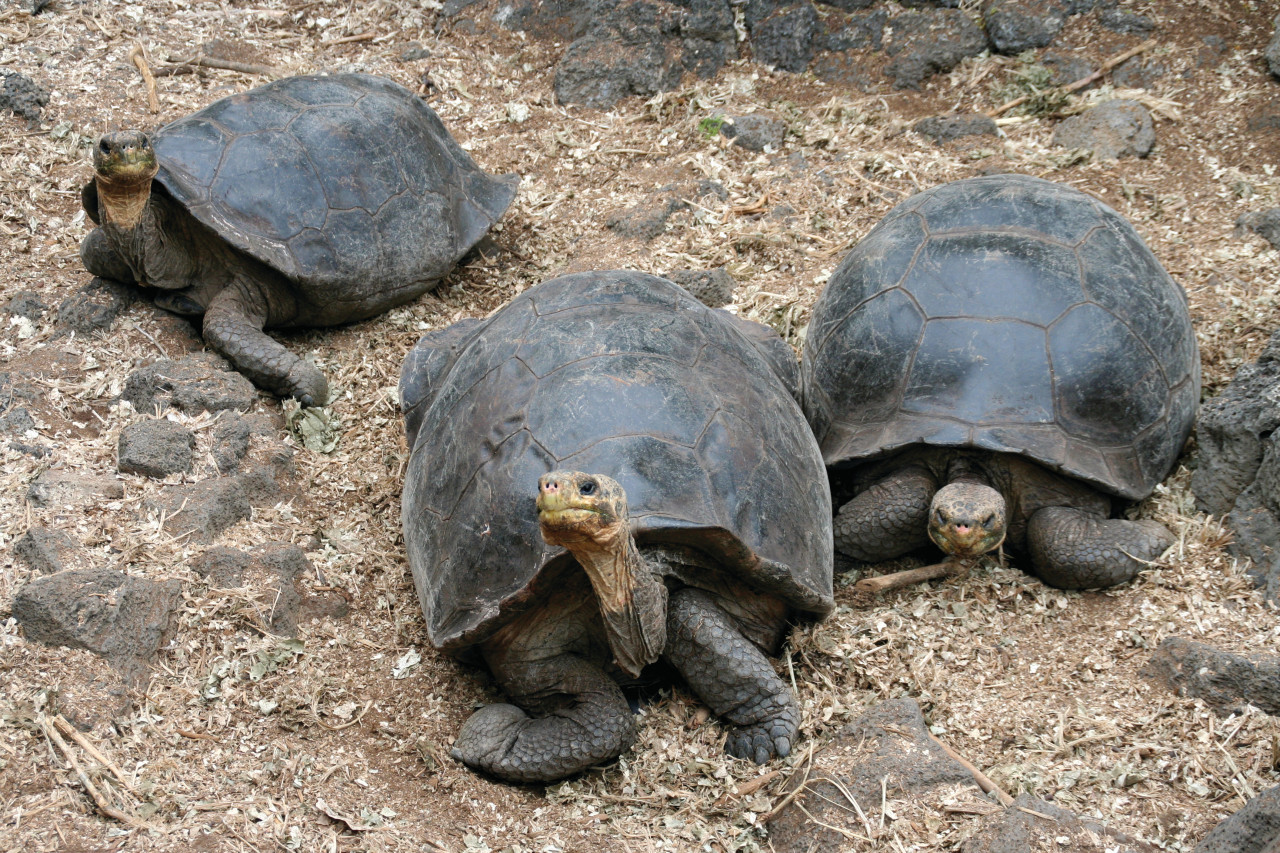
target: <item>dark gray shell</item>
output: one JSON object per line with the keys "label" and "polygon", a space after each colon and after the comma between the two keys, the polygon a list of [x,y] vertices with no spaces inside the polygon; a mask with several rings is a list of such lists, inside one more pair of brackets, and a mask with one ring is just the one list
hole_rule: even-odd
{"label": "dark gray shell", "polygon": [[366,296],[359,289],[349,294],[352,283],[366,281],[379,295],[443,277],[503,213],[515,194],[516,176],[493,177],[482,171],[452,138],[433,111],[412,92],[387,79],[361,74],[289,77],[222,100],[160,129],[152,139],[160,167],[156,180],[198,220],[240,250],[280,271],[302,288],[358,302]]}
{"label": "dark gray shell", "polygon": [[870,459],[916,443],[1016,453],[1127,499],[1142,499],[1169,472],[1192,427],[1200,392],[1199,354],[1183,290],[1169,277],[1129,223],[1106,205],[1074,189],[1026,176],[994,175],[945,184],[914,196],[894,208],[841,262],[814,308],[801,368],[805,408],[828,466]]}
{"label": "dark gray shell", "polygon": [[673,283],[650,275],[623,271],[586,273],[556,278],[524,293],[485,321],[471,320],[424,336],[407,358],[399,385],[411,450],[403,494],[403,525],[409,560],[432,642],[456,650],[484,640],[514,613],[537,602],[538,590],[575,565],[566,552],[542,542],[534,503],[538,476],[556,469],[573,469],[612,476],[625,488],[636,540],[696,547],[759,588],[777,594],[802,611],[824,616],[832,607],[831,504],[822,460],[784,373],[794,373],[794,355],[775,333],[701,304]]}

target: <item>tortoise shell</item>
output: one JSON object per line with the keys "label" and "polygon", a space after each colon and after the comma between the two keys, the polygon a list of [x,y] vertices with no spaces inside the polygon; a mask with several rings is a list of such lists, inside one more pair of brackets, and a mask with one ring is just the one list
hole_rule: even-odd
{"label": "tortoise shell", "polygon": [[938,186],[901,202],[842,260],[813,309],[801,366],[804,407],[828,465],[852,464],[919,443],[1015,453],[1128,500],[1142,499],[1169,473],[1192,427],[1200,393],[1199,354],[1183,289],[1171,279],[1129,223],[1108,206],[1072,188],[1022,175],[993,175]]}
{"label": "tortoise shell", "polygon": [[780,596],[798,610],[824,616],[832,607],[831,505],[824,466],[794,394],[795,357],[773,330],[704,306],[675,284],[647,274],[617,270],[563,276],[526,291],[486,320],[467,320],[422,337],[403,365],[400,389],[411,453],[405,477],[402,517],[409,560],[433,644],[453,651],[483,641],[512,616],[536,605],[541,591],[576,564],[567,552],[542,541],[535,505],[538,476],[562,468],[613,476],[625,489],[636,541],[694,547],[755,587]]}
{"label": "tortoise shell", "polygon": [[344,320],[367,299],[395,302],[394,292],[443,277],[498,219],[515,195],[516,176],[493,177],[480,170],[423,100],[393,81],[365,74],[290,77],[218,101],[157,131],[151,140],[160,166],[156,180],[194,217],[238,249],[278,270],[303,289],[325,294],[346,305]]}

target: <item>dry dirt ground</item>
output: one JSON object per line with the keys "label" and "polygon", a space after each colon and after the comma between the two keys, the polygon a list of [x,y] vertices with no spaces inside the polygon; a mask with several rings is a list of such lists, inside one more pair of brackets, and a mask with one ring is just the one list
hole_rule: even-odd
{"label": "dry dirt ground", "polygon": [[[354,69],[387,75],[421,92],[485,168],[522,175],[520,194],[495,236],[502,252],[457,270],[434,295],[357,326],[285,336],[286,345],[317,360],[338,390],[329,412],[340,439],[328,455],[298,448],[299,495],[230,528],[219,543],[245,549],[270,540],[300,543],[318,571],[306,583],[340,588],[353,603],[348,617],[302,624],[295,645],[256,629],[274,603],[265,588],[219,589],[189,567],[203,548],[169,538],[141,506],[162,484],[115,471],[119,431],[144,414],[116,401],[126,376],[141,364],[201,347],[190,325],[143,302],[129,309],[106,335],[59,335],[54,309],[35,322],[0,314],[0,366],[40,388],[26,442],[53,449],[45,459],[0,447],[0,615],[32,573],[11,555],[11,544],[34,524],[65,529],[103,566],[182,583],[183,606],[150,680],[122,692],[117,674],[93,654],[29,643],[12,620],[0,623],[0,850],[469,850],[769,850],[763,825],[789,764],[760,768],[722,755],[723,731],[680,686],[659,694],[642,710],[638,745],[610,766],[546,789],[495,785],[448,759],[449,741],[475,705],[495,698],[487,676],[429,649],[403,554],[398,504],[406,450],[394,395],[401,360],[422,331],[492,311],[521,290],[563,272],[620,266],[655,272],[726,265],[739,282],[732,310],[773,324],[798,343],[812,302],[841,255],[902,197],[929,186],[995,169],[1035,174],[1089,191],[1126,215],[1189,294],[1203,352],[1207,395],[1217,392],[1280,324],[1278,254],[1259,238],[1232,233],[1238,215],[1280,205],[1280,131],[1252,118],[1280,114],[1280,86],[1261,61],[1275,7],[1239,0],[1131,4],[1159,24],[1150,57],[1168,70],[1135,96],[1155,112],[1158,144],[1150,159],[1094,162],[1049,145],[1057,117],[1006,117],[1002,137],[940,147],[909,130],[919,116],[996,107],[1019,61],[979,56],[915,92],[849,90],[739,60],[710,80],[604,112],[556,105],[550,82],[562,45],[544,44],[491,23],[492,0],[472,8],[478,29],[442,18],[437,1],[57,0],[33,18],[25,1],[0,12],[0,69],[24,73],[53,92],[39,124],[0,115],[0,287],[33,291],[52,309],[89,281],[76,254],[87,224],[77,204],[95,134],[122,126],[154,127],[267,78],[226,70],[158,78],[158,115],[127,52],[140,43],[155,66],[220,37],[244,59],[297,73]],[[1279,780],[1280,722],[1254,709],[1226,718],[1147,683],[1137,673],[1164,637],[1180,634],[1235,651],[1280,651],[1280,624],[1225,551],[1220,523],[1195,511],[1185,466],[1140,510],[1176,528],[1180,541],[1159,566],[1115,591],[1079,594],[1049,590],[1013,567],[984,569],[965,580],[903,590],[869,607],[855,605],[848,580],[837,580],[838,612],[826,623],[797,631],[779,668],[793,680],[804,711],[802,754],[876,700],[915,697],[938,735],[1013,794],[1025,791],[1113,824],[1167,850],[1188,850],[1219,820]],[[850,840],[850,849],[954,851],[975,828],[976,815],[944,812],[913,820],[891,812],[868,824],[872,841]],[[107,799],[150,830],[103,816],[38,722],[61,711],[127,779],[132,792],[72,743]],[[603,224],[672,183],[684,195],[703,178],[721,182],[729,197],[700,196],[649,242],[620,236]],[[24,501],[28,484],[45,468],[118,477],[123,500],[37,510]],[[789,132],[779,152],[754,154],[701,131],[703,119],[763,110],[783,119]],[[1138,43],[1081,17],[1071,19],[1057,46],[1098,62]],[[207,452],[210,417],[171,416],[196,429]],[[1075,100],[1071,109],[1119,94],[1108,84]],[[284,429],[280,402],[263,395],[257,406]],[[422,658],[402,679],[392,673],[411,650]],[[413,41],[430,51],[427,59],[400,59]],[[771,770],[783,771],[755,791],[741,787]],[[206,461],[186,481],[212,475]]]}

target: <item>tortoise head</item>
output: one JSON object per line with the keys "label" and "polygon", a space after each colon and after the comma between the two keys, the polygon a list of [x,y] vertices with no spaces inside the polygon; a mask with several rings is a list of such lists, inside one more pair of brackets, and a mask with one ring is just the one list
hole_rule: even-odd
{"label": "tortoise head", "polygon": [[613,478],[577,472],[556,471],[539,478],[537,504],[542,535],[546,542],[566,548],[583,568],[597,597],[606,636],[617,666],[636,677],[644,667],[658,658],[666,643],[667,590],[661,577],[646,564],[631,535],[625,493]]}
{"label": "tortoise head", "polygon": [[158,163],[148,135],[140,131],[122,131],[102,134],[94,148],[93,163],[98,180],[114,184],[118,183],[131,184],[148,181],[158,172]]}
{"label": "tortoise head", "polygon": [[965,481],[951,483],[936,492],[930,508],[928,530],[929,537],[947,554],[962,558],[974,558],[995,549],[1003,542],[1006,534],[1006,504],[1000,492],[986,485]]}
{"label": "tortoise head", "polygon": [[557,471],[539,477],[537,504],[542,535],[547,542],[574,550],[581,548],[609,548],[614,546],[620,533],[626,534],[628,516],[626,498],[622,487],[610,477],[579,472]]}
{"label": "tortoise head", "polygon": [[137,225],[149,200],[152,180],[158,171],[158,164],[154,150],[147,135],[139,130],[102,134],[95,146],[93,155],[98,201],[104,219],[119,227],[132,228]]}

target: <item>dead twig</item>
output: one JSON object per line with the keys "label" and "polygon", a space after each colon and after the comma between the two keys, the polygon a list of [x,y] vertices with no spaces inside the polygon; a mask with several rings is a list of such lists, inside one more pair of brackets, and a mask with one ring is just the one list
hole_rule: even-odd
{"label": "dead twig", "polygon": [[152,826],[122,811],[110,804],[94,784],[76,758],[73,751],[62,737],[53,723],[47,717],[41,717],[39,723],[46,736],[58,749],[71,766],[83,786],[103,815],[134,828],[160,832],[157,827]]}
{"label": "dead twig", "polygon": [[111,772],[129,793],[141,799],[141,795],[128,780],[125,774],[107,757],[102,753],[82,734],[69,723],[60,713],[52,719],[53,724],[63,734],[72,738],[97,762]]}
{"label": "dead twig", "polygon": [[[1064,93],[1072,93],[1100,79],[1116,66],[1139,54],[1156,46],[1158,42],[1154,39],[1150,39],[1105,61],[1098,70],[1061,88]],[[1021,96],[987,112],[987,116],[994,118],[1013,108],[1022,104],[1029,100],[1033,96],[1029,94]]]}
{"label": "dead twig", "polygon": [[860,580],[854,585],[854,595],[860,600],[868,600],[876,594],[906,586],[952,575],[967,573],[968,566],[953,558],[933,565]]}
{"label": "dead twig", "polygon": [[328,46],[358,42],[371,41],[376,38],[377,34],[373,31],[369,31],[364,33],[327,40],[322,40],[321,45]]}
{"label": "dead twig", "polygon": [[265,76],[275,80],[285,76],[284,72],[272,66],[241,62],[206,56],[196,56],[173,65],[163,66],[155,70],[155,76],[168,76],[192,73],[196,73],[198,67],[202,67],[233,71],[241,73]]}
{"label": "dead twig", "polygon": [[970,772],[979,786],[985,793],[994,794],[1001,803],[1007,807],[1014,803],[1014,798],[1002,790],[984,773],[973,764],[956,752],[949,746],[931,733],[928,736],[936,743],[952,758]]}
{"label": "dead twig", "polygon": [[145,51],[140,43],[135,43],[128,53],[127,58],[138,70],[147,88],[149,110],[154,114],[160,112],[160,105],[157,94],[155,78],[146,59]]}

